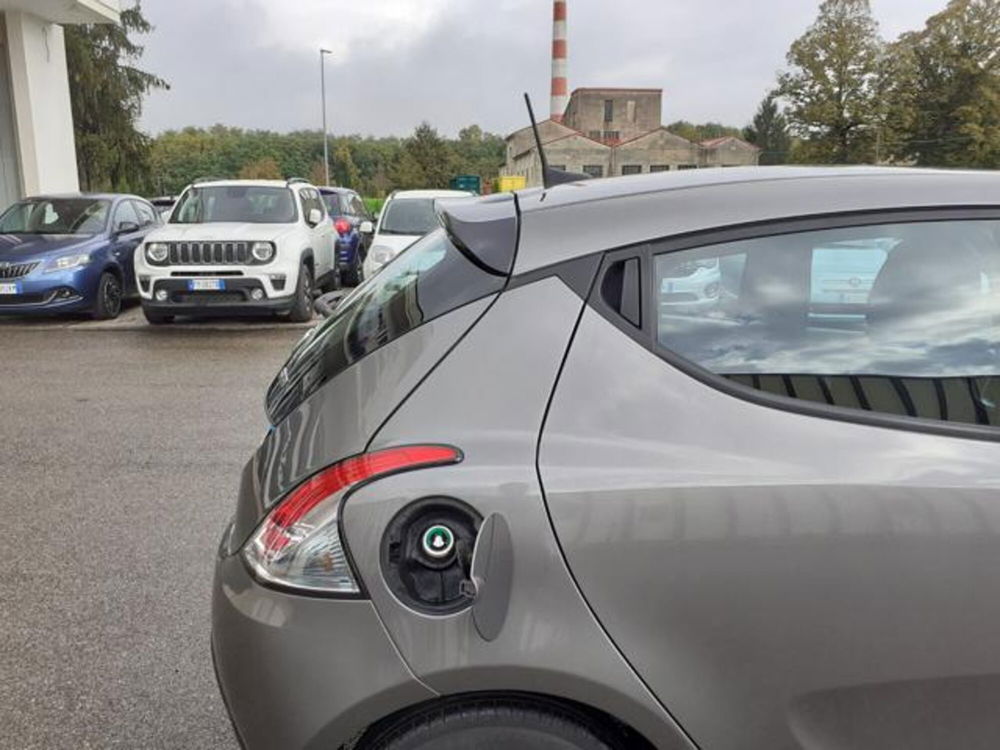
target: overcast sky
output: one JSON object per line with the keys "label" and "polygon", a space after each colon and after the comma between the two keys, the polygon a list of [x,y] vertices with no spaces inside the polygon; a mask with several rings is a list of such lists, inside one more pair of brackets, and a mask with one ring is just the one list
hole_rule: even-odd
{"label": "overcast sky", "polygon": [[[552,2],[548,0],[143,0],[144,13],[156,28],[145,40],[144,67],[169,81],[172,89],[149,96],[141,125],[151,133],[191,125],[219,124],[284,131],[320,127],[319,46],[327,46],[334,53],[327,63],[328,107],[331,133],[407,134],[423,119],[449,135],[471,122],[501,134],[526,124],[520,92],[529,91],[541,116],[548,115]],[[746,124],[782,65],[789,45],[815,18],[818,0],[614,0],[569,0],[569,88],[589,86],[659,87],[664,89],[664,122],[714,120],[738,126]],[[943,8],[947,0],[870,0],[885,37],[921,27],[925,18]]]}

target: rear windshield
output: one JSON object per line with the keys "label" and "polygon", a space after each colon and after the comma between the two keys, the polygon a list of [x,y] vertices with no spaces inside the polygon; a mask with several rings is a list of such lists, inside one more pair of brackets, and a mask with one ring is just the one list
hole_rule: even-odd
{"label": "rear windshield", "polygon": [[190,224],[228,222],[251,223],[293,223],[297,217],[293,194],[289,188],[239,185],[224,186],[194,187],[187,191],[176,206],[171,218],[171,223]]}
{"label": "rear windshield", "polygon": [[296,348],[279,378],[272,385],[267,396],[267,410],[272,423],[276,424],[322,385],[357,361],[428,321],[484,296],[501,290],[506,277],[488,273],[475,265],[452,244],[443,229],[439,229],[414,244],[357,289],[341,303],[333,315],[311,332]]}
{"label": "rear windshield", "polygon": [[330,215],[337,216],[350,215],[349,204],[349,196],[346,194],[330,193],[322,193],[321,195]]}
{"label": "rear windshield", "polygon": [[387,205],[379,232],[383,234],[414,235],[423,235],[434,230],[439,224],[434,208],[434,199],[401,198],[392,200]]}

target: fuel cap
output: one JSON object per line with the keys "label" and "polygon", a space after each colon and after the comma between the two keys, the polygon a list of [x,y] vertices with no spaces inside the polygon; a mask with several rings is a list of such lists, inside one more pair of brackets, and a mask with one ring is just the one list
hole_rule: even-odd
{"label": "fuel cap", "polygon": [[450,528],[442,524],[436,524],[427,528],[422,537],[422,546],[423,552],[431,558],[439,560],[448,557],[454,549],[455,545],[455,538],[454,534]]}

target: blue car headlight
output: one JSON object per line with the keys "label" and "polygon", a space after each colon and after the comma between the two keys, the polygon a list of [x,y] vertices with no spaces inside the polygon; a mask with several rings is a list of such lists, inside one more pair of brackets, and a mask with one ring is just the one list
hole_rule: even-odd
{"label": "blue car headlight", "polygon": [[89,253],[76,253],[62,256],[52,259],[47,265],[44,270],[45,273],[64,271],[73,269],[87,265],[90,261],[91,257]]}

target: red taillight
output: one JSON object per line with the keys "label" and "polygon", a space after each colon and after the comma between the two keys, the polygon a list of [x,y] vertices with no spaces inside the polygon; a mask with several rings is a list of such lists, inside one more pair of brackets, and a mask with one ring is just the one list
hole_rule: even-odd
{"label": "red taillight", "polygon": [[288,528],[297,522],[325,498],[357,484],[385,475],[405,470],[459,462],[463,455],[454,447],[438,445],[416,445],[385,449],[349,458],[319,473],[301,485],[278,505],[270,515],[268,521],[279,528]]}
{"label": "red taillight", "polygon": [[338,523],[342,493],[364,482],[402,471],[457,463],[463,456],[457,448],[439,445],[414,445],[385,449],[349,458],[322,471],[296,488],[272,510],[244,547],[242,554],[258,578],[272,584],[296,590],[305,590],[335,595],[357,595],[361,590],[349,563],[340,535]]}
{"label": "red taillight", "polygon": [[334,222],[334,226],[336,230],[341,236],[345,236],[350,233],[352,228],[350,222],[342,218],[338,219]]}

